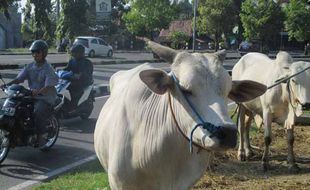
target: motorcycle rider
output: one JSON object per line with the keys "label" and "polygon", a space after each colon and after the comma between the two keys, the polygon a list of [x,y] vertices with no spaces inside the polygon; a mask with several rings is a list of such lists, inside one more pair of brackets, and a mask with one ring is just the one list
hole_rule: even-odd
{"label": "motorcycle rider", "polygon": [[70,79],[71,83],[68,88],[71,98],[71,111],[77,106],[78,102],[84,91],[84,88],[92,84],[93,82],[93,65],[91,61],[89,59],[85,58],[85,48],[83,45],[79,44],[74,44],[70,50],[71,52],[72,58],[68,63],[66,67],[62,70],[74,72],[72,73],[74,74]]}
{"label": "motorcycle rider", "polygon": [[58,81],[58,77],[55,73],[54,69],[51,65],[47,63],[46,58],[48,51],[48,47],[47,43],[43,40],[35,40],[29,49],[31,51],[34,61],[31,63],[25,66],[23,70],[19,73],[17,77],[6,85],[18,84],[24,82],[24,80],[28,80],[28,85],[32,92],[32,96],[34,97],[34,120],[35,126],[37,130],[37,134],[28,140],[30,141],[38,146],[41,146],[45,144],[47,135],[45,125],[45,123],[51,112],[57,96],[55,86]]}

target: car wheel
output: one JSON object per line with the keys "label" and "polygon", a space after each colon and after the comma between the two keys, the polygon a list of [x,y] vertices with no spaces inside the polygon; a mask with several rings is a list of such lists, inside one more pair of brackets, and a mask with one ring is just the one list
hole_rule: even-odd
{"label": "car wheel", "polygon": [[109,50],[107,56],[108,57],[112,57],[113,55],[113,51],[111,50]]}
{"label": "car wheel", "polygon": [[93,50],[92,49],[89,53],[89,57],[95,57],[95,51]]}

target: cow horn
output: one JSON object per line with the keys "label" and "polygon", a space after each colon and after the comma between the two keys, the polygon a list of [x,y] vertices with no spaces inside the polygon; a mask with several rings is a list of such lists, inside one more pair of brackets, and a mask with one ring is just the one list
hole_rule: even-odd
{"label": "cow horn", "polygon": [[171,48],[164,46],[152,41],[148,41],[148,46],[151,48],[153,52],[166,61],[170,63],[173,63],[173,61],[177,54],[177,51]]}

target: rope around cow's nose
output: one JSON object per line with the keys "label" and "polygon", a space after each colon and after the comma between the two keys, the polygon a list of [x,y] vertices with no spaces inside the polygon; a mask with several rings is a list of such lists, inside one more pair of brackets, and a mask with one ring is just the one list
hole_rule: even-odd
{"label": "rope around cow's nose", "polygon": [[208,122],[203,122],[205,123],[200,123],[196,125],[195,126],[191,131],[190,136],[190,153],[193,153],[193,137],[194,131],[199,127],[203,127],[201,128],[205,129],[211,133],[209,136],[209,138],[211,138],[215,136],[216,137],[219,139],[223,139],[225,137],[221,129],[221,127],[216,126]]}

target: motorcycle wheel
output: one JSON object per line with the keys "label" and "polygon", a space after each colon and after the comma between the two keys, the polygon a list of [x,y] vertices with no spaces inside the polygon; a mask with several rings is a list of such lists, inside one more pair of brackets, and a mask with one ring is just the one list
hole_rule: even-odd
{"label": "motorcycle wheel", "polygon": [[0,164],[5,160],[8,154],[10,147],[10,143],[9,138],[5,136],[5,131],[1,129],[0,130]]}
{"label": "motorcycle wheel", "polygon": [[40,150],[44,152],[50,150],[51,148],[55,143],[58,137],[59,133],[60,125],[59,121],[55,115],[51,115],[53,116],[49,117],[46,128],[47,128],[48,133],[47,140],[46,144],[40,147]]}
{"label": "motorcycle wheel", "polygon": [[88,119],[92,112],[94,105],[93,107],[93,102],[89,102],[89,109],[88,109],[85,111],[81,113],[79,114],[81,115],[79,115],[81,119],[86,120]]}

